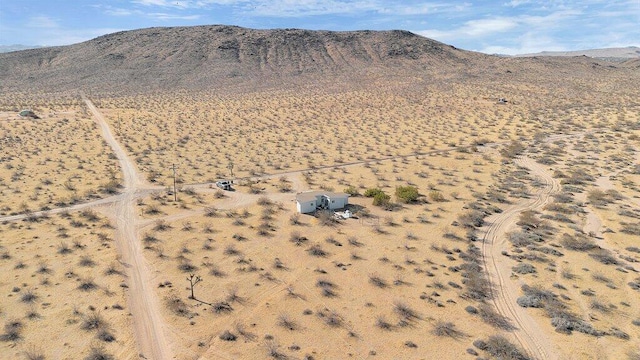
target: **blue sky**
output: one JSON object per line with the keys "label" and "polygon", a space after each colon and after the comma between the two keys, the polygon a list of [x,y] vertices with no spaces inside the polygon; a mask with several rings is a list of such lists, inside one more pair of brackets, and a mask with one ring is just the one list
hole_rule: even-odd
{"label": "blue sky", "polygon": [[0,45],[22,44],[51,46],[72,44],[117,31],[159,26],[184,26],[210,24],[224,24],[255,28],[296,28],[334,30],[374,30],[405,29],[464,49],[491,53],[516,54],[544,51],[561,51],[611,47],[640,46],[640,0],[604,1],[597,0],[573,1],[506,0],[500,1],[340,0],[113,0],[105,1],[83,0],[0,0]]}

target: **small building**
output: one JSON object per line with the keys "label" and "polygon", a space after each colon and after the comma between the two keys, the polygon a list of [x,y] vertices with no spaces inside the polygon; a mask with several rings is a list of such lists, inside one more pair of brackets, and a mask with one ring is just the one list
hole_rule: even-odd
{"label": "small building", "polygon": [[349,195],[344,193],[337,193],[325,191],[310,191],[297,194],[296,197],[297,211],[304,214],[308,213],[312,213],[318,210],[332,210],[344,208],[348,203],[348,199]]}

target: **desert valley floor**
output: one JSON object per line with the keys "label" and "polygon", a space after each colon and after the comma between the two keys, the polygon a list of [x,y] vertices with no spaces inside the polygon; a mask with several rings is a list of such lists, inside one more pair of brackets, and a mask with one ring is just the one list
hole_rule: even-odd
{"label": "desert valley floor", "polygon": [[[579,104],[535,109],[522,97],[500,105],[491,94],[473,95],[477,89],[460,87],[453,96],[417,91],[272,92],[219,96],[203,92],[128,96],[77,94],[4,98],[0,114],[2,142],[0,294],[2,358],[47,359],[230,359],[245,358],[338,359],[446,358],[637,359],[640,338],[640,104],[632,96],[610,105]],[[295,195],[306,190],[348,191],[353,219],[296,214]],[[413,187],[420,193],[416,201],[404,202],[396,195],[398,187]],[[378,207],[364,193],[376,188],[390,196]],[[15,111],[28,103],[42,119],[20,118]],[[217,190],[213,181],[233,177],[235,191]],[[174,168],[178,192],[173,194]]]}

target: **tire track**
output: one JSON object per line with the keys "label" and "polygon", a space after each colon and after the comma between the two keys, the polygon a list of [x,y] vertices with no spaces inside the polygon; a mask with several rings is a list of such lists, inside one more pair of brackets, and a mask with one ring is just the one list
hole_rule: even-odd
{"label": "tire track", "polygon": [[490,217],[486,219],[489,224],[485,231],[483,238],[482,250],[484,263],[492,289],[494,297],[493,302],[498,312],[502,315],[513,320],[517,329],[513,330],[513,334],[522,347],[532,356],[539,359],[558,359],[557,352],[549,339],[540,328],[536,321],[522,308],[516,302],[519,292],[518,284],[508,277],[511,273],[510,264],[501,254],[502,250],[507,248],[506,233],[516,223],[518,214],[525,210],[533,210],[541,207],[548,203],[552,194],[560,191],[560,184],[541,166],[526,157],[520,157],[515,161],[517,165],[524,167],[530,170],[532,174],[543,180],[544,186],[535,194],[533,198],[525,199],[513,205],[501,213]]}
{"label": "tire track", "polygon": [[129,290],[128,302],[134,325],[134,334],[138,347],[140,357],[157,360],[173,358],[171,350],[167,341],[158,301],[151,284],[152,274],[144,258],[137,234],[137,218],[134,204],[138,190],[143,184],[140,180],[135,166],[130,160],[111,132],[104,118],[91,101],[82,94],[83,99],[102,131],[104,137],[118,158],[124,177],[124,192],[111,203],[116,216],[116,242],[127,271]]}

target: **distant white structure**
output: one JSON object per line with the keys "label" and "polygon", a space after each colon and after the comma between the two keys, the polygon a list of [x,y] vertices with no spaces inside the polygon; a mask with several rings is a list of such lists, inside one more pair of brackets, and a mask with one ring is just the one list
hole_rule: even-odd
{"label": "distant white structure", "polygon": [[323,209],[332,210],[344,208],[348,203],[348,199],[349,195],[344,193],[337,193],[325,191],[310,191],[297,194],[296,197],[297,211],[303,214],[316,212],[316,210]]}

